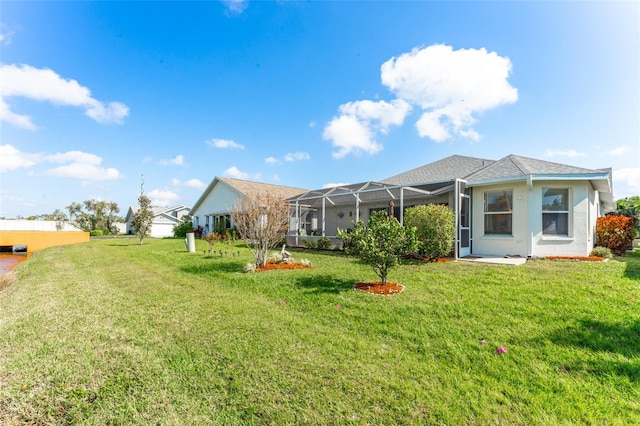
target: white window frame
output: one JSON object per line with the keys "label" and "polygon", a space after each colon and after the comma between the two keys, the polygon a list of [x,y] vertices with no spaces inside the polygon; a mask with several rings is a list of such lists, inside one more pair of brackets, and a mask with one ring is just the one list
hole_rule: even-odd
{"label": "white window frame", "polygon": [[[483,215],[483,219],[484,235],[490,237],[502,237],[506,236],[511,237],[513,236],[513,188],[497,190],[484,191],[483,196],[484,210]],[[487,215],[510,215],[511,232],[507,233],[489,232],[487,230]],[[505,210],[493,211],[488,211],[488,195],[492,193],[510,193],[510,197],[511,201],[510,208]]]}
{"label": "white window frame", "polygon": [[[570,187],[555,187],[543,187],[541,193],[541,216],[542,234],[544,238],[566,238],[571,237],[572,233],[572,192]],[[566,210],[551,210],[545,209],[544,203],[545,193],[549,190],[562,190],[566,191]],[[566,215],[566,219],[567,233],[549,233],[545,232],[544,219],[545,214],[562,214]]]}

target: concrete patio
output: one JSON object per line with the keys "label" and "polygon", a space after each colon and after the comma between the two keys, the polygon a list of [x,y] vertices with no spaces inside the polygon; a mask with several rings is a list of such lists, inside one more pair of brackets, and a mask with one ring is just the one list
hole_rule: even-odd
{"label": "concrete patio", "polygon": [[459,258],[459,260],[464,261],[483,263],[498,264],[510,265],[517,266],[526,263],[527,259],[523,257],[500,256],[482,255],[470,255],[465,257]]}

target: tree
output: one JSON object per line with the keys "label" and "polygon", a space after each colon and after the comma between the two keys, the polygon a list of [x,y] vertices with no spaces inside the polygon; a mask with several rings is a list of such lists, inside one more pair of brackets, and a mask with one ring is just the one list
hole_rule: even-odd
{"label": "tree", "polygon": [[82,203],[74,202],[66,207],[69,212],[69,220],[78,228],[88,232],[100,230],[107,234],[116,232],[115,223],[122,220],[116,215],[120,210],[117,203],[92,199],[86,200]]}
{"label": "tree", "polygon": [[249,195],[239,198],[233,207],[231,216],[238,234],[253,252],[257,268],[265,267],[268,250],[279,244],[285,238],[289,223],[289,206],[285,198],[266,192]]}
{"label": "tree", "polygon": [[407,209],[404,215],[404,225],[410,227],[415,227],[418,241],[418,250],[420,255],[434,259],[446,256],[450,254],[453,248],[455,240],[455,217],[453,211],[446,206],[433,204],[428,205],[420,205]]}
{"label": "tree", "polygon": [[634,234],[636,237],[640,236],[640,196],[630,196],[616,201],[617,210],[617,214],[620,215],[630,217],[634,219]]}
{"label": "tree", "polygon": [[43,220],[54,221],[56,222],[56,227],[57,231],[61,231],[64,227],[64,223],[68,221],[69,220],[66,214],[57,208],[53,213],[49,214],[45,214],[41,216]]}
{"label": "tree", "polygon": [[354,229],[350,232],[343,230],[338,230],[338,235],[343,241],[343,245],[346,253],[356,255],[365,263],[371,266],[379,277],[383,285],[387,283],[388,270],[398,265],[401,256],[416,250],[417,246],[416,229],[412,227],[404,227],[393,217],[388,217],[386,211],[378,211],[372,213],[366,226],[360,221],[354,224]]}
{"label": "tree", "polygon": [[143,194],[138,197],[139,207],[132,219],[131,224],[135,230],[135,232],[139,239],[141,245],[143,244],[143,240],[149,232],[151,228],[154,217],[151,207],[151,200]]}

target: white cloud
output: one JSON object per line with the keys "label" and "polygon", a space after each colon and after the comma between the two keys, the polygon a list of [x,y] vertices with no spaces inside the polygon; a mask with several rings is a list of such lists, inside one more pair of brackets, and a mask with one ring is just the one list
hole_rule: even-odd
{"label": "white cloud", "polygon": [[184,182],[184,186],[198,189],[202,189],[206,187],[206,184],[200,180],[196,178],[194,178],[188,180]]}
{"label": "white cloud", "polygon": [[184,156],[182,155],[177,155],[175,158],[171,159],[163,159],[158,162],[159,165],[165,166],[172,165],[176,165],[180,166],[184,165]]}
{"label": "white cloud", "polygon": [[261,174],[257,173],[252,174],[240,171],[236,166],[232,166],[223,172],[223,176],[239,179],[248,180],[255,180],[257,181],[261,179]]}
{"label": "white cloud", "polygon": [[23,97],[39,101],[47,101],[57,105],[81,107],[85,109],[85,114],[100,123],[112,123],[121,124],[129,112],[129,108],[124,104],[119,102],[104,103],[93,98],[89,89],[81,85],[75,80],[61,78],[56,72],[49,69],[40,69],[27,65],[0,65],[0,79],[4,83],[0,87],[0,120],[5,121],[19,127],[32,130],[36,128],[29,116],[15,113],[11,111],[6,101],[9,97]]}
{"label": "white cloud", "polygon": [[172,186],[177,187],[181,185],[181,181],[180,180],[176,178],[172,178],[171,183]]}
{"label": "white cloud", "polygon": [[628,152],[628,147],[624,145],[614,148],[613,150],[609,151],[609,155],[616,156],[622,155]]}
{"label": "white cloud", "polygon": [[374,138],[377,131],[387,135],[390,125],[401,125],[411,109],[410,105],[405,101],[396,99],[390,102],[380,101],[376,102],[368,100],[349,102],[339,107],[340,115],[334,118],[324,129],[323,138],[332,141],[332,145],[339,149],[332,154],[334,158],[341,158],[352,152],[357,154],[363,151],[370,154],[375,154],[381,150],[382,146]]}
{"label": "white cloud", "polygon": [[36,164],[39,156],[36,154],[27,154],[20,151],[13,146],[8,144],[4,145],[0,145],[0,173],[7,172],[21,168],[28,168]]}
{"label": "white cloud", "polygon": [[245,147],[243,145],[239,144],[232,140],[220,139],[215,138],[210,140],[206,141],[206,144],[213,147],[223,149],[229,148],[234,149],[238,149],[245,150]]}
{"label": "white cloud", "polygon": [[312,128],[316,127],[317,123],[316,122],[312,120],[312,122],[311,120],[308,125],[311,129]]}
{"label": "white cloud", "polygon": [[222,0],[222,3],[226,6],[227,10],[227,15],[238,15],[244,12],[248,6],[248,0]]}
{"label": "white cloud", "polygon": [[79,151],[71,151],[63,153],[57,153],[46,157],[46,161],[63,164],[47,171],[46,174],[50,176],[91,180],[113,180],[122,177],[116,168],[105,168],[100,166],[102,162],[102,158],[93,154],[86,153]]}
{"label": "white cloud", "polygon": [[616,199],[624,198],[636,195],[640,195],[640,168],[624,168],[620,169],[613,169],[613,190]]}
{"label": "white cloud", "polygon": [[151,200],[153,206],[162,207],[168,207],[175,203],[179,198],[178,194],[168,190],[161,190],[155,189],[146,194]]}
{"label": "white cloud", "polygon": [[289,153],[285,155],[285,161],[291,162],[296,161],[300,161],[307,160],[311,158],[309,153],[299,151],[294,153]]}
{"label": "white cloud", "polygon": [[278,165],[282,162],[276,158],[271,156],[272,157],[268,157],[264,160],[266,164],[273,165]]}
{"label": "white cloud", "polygon": [[120,172],[115,168],[107,168],[101,167],[102,162],[102,158],[96,155],[79,151],[71,151],[47,155],[43,154],[35,154],[25,153],[20,151],[11,145],[2,145],[0,148],[0,171],[5,172],[21,168],[27,168],[47,162],[61,165],[45,171],[46,175],[55,177],[74,178],[88,180],[113,180],[121,177]]}
{"label": "white cloud", "polygon": [[153,158],[149,156],[143,159],[143,163],[149,163],[153,161]]}
{"label": "white cloud", "polygon": [[324,189],[326,189],[336,187],[349,185],[349,183],[326,183],[321,187]]}
{"label": "white cloud", "polygon": [[571,149],[560,149],[554,150],[550,149],[546,149],[545,154],[546,152],[546,156],[551,157],[562,156],[572,158],[585,156],[587,154]]}
{"label": "white cloud", "polygon": [[356,117],[348,115],[342,115],[333,119],[324,129],[323,136],[324,140],[331,140],[334,147],[338,148],[338,151],[333,151],[332,156],[337,159],[342,158],[352,152],[357,153],[363,151],[370,154],[374,154],[382,150],[382,145],[373,140],[373,131],[366,125],[359,121]]}
{"label": "white cloud", "polygon": [[410,52],[390,59],[381,66],[381,80],[397,97],[423,109],[423,114],[416,124],[419,135],[439,142],[450,138],[452,133],[475,139],[480,137],[471,127],[476,121],[474,115],[505,104],[514,103],[518,98],[517,90],[507,82],[512,66],[510,60],[485,49],[461,49],[454,51],[451,46],[441,45],[434,45],[424,48],[415,48]]}

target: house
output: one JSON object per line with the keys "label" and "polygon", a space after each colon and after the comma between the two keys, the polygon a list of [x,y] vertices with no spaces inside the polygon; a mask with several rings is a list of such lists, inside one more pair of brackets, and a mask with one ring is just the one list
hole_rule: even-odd
{"label": "house", "polygon": [[214,177],[214,178],[194,205],[191,210],[192,219],[194,227],[201,226],[205,235],[209,232],[221,227],[228,229],[233,227],[231,216],[232,209],[238,198],[246,196],[254,193],[267,192],[281,196],[286,199],[308,191],[305,189],[264,183],[224,177]]}
{"label": "house", "polygon": [[[150,232],[151,237],[155,237],[159,238],[173,236],[173,228],[181,223],[184,216],[189,214],[191,209],[189,207],[182,205],[171,207],[152,207],[152,211],[154,216]],[[131,223],[134,215],[138,210],[140,206],[130,206],[125,218],[126,228],[126,233],[131,234],[135,233],[135,230]]]}
{"label": "house", "polygon": [[596,219],[615,208],[612,190],[611,169],[588,169],[513,155],[497,160],[484,159],[455,155],[376,182],[367,182],[311,191],[289,198],[293,220],[287,241],[292,245],[302,245],[305,239],[318,239],[316,235],[329,237],[338,246],[337,229],[349,229],[354,221],[367,221],[371,212],[385,209],[402,223],[405,208],[421,204],[437,203],[450,206],[455,212],[457,233],[454,251],[456,257],[475,255],[538,257],[554,255],[586,256],[594,248]]}

